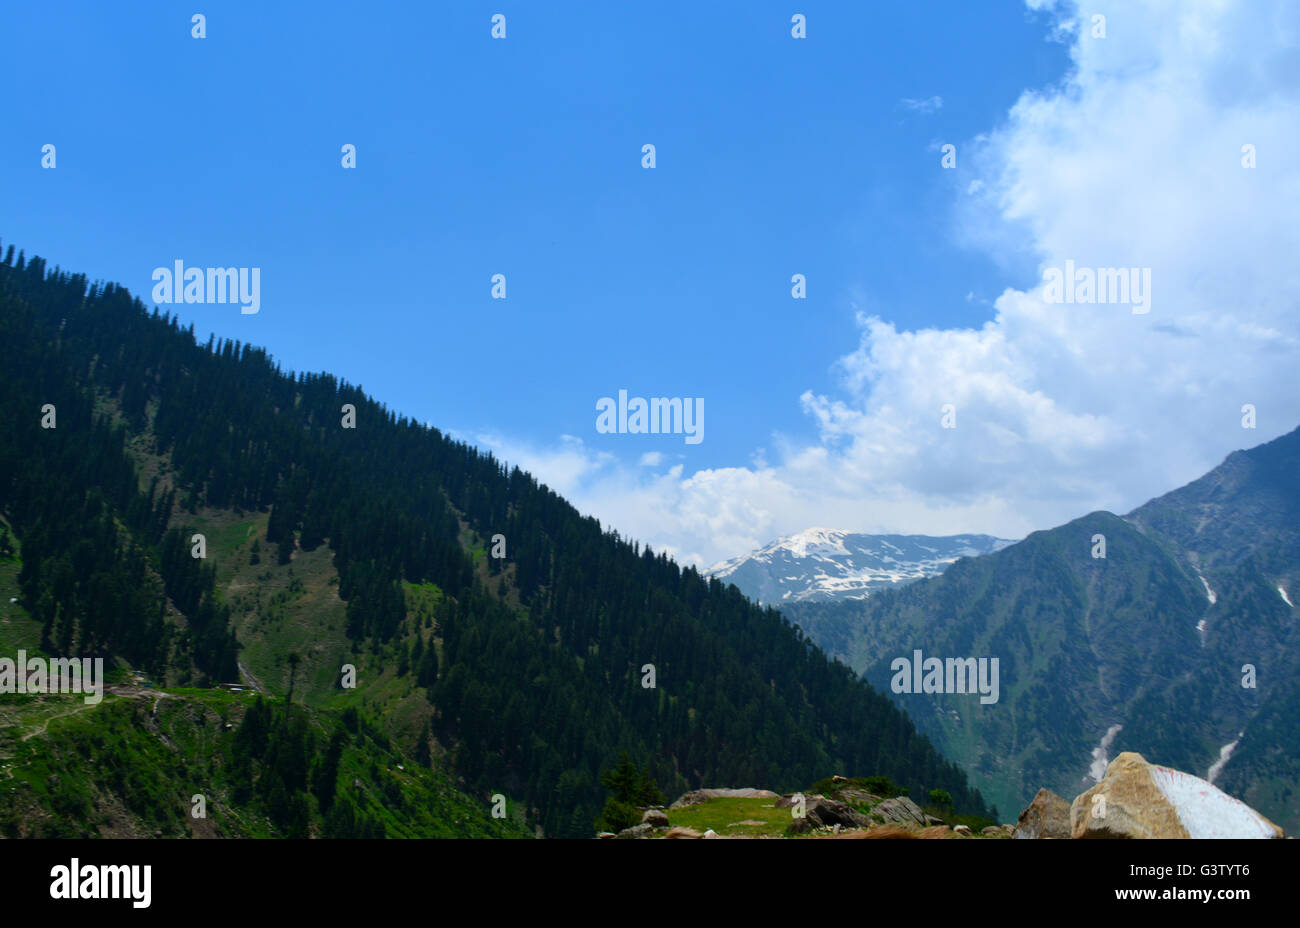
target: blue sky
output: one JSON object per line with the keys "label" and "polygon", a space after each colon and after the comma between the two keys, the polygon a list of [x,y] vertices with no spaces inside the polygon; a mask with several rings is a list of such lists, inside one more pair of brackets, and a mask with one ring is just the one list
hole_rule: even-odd
{"label": "blue sky", "polygon": [[[1022,89],[1057,78],[1066,64],[1063,47],[1043,42],[1044,21],[1009,3],[976,13],[962,3],[941,3],[942,17],[912,4],[803,4],[811,38],[795,42],[784,6],[748,3],[584,4],[314,4],[310,13],[281,4],[203,4],[209,37],[191,38],[190,5],[33,4],[11,11],[0,47],[10,93],[0,167],[9,181],[0,214],[0,235],[61,265],[122,282],[147,298],[152,270],[179,258],[192,265],[262,267],[263,308],[255,317],[209,304],[177,307],[196,330],[266,345],[288,368],[336,371],[403,412],[468,435],[488,429],[541,443],[563,432],[594,440],[594,401],[617,390],[706,398],[706,441],[689,449],[689,466],[716,466],[743,459],[775,430],[810,431],[796,399],[803,389],[826,389],[837,348],[854,340],[854,296],[896,307],[904,325],[982,322],[991,312],[965,295],[995,296],[998,279],[987,257],[954,245],[943,217],[950,186],[933,145],[966,137],[1004,111]],[[634,458],[649,448],[684,453],[681,439],[610,439],[602,447]],[[943,108],[925,115],[899,102],[939,95]],[[807,301],[792,300],[790,278],[797,271],[810,279]],[[57,170],[40,170],[39,148],[57,144]],[[358,169],[341,169],[341,144],[358,146]],[[507,275],[507,300],[490,300],[493,273]],[[507,15],[506,40],[490,38],[490,16]],[[657,145],[657,168],[641,169],[641,145]]]}
{"label": "blue sky", "polygon": [[[8,90],[0,139],[0,237],[64,267],[119,281],[148,299],[153,268],[172,264],[261,267],[261,312],[245,316],[229,304],[176,307],[198,331],[265,345],[287,369],[333,371],[395,408],[525,464],[591,512],[686,558],[709,561],[820,521],[853,530],[1022,532],[1089,504],[1120,506],[1100,472],[1117,448],[1141,452],[1140,424],[1123,418],[1124,386],[1076,393],[1022,368],[1029,341],[998,371],[1009,336],[997,300],[1035,288],[1045,256],[1089,253],[1085,234],[1062,253],[1044,193],[1088,180],[1051,174],[1050,150],[1034,161],[1039,178],[1015,160],[1026,145],[1070,145],[1065,110],[1113,88],[1112,75],[1180,67],[1180,51],[1153,43],[1160,9],[1114,14],[1102,55],[1069,32],[1072,4],[1034,3],[594,3],[314,4],[306,11],[274,4],[46,3],[7,10],[0,38],[0,73]],[[705,398],[705,441],[596,433],[595,401],[623,387],[635,394]],[[974,446],[937,451],[908,437],[918,419],[897,417],[915,398],[901,354],[960,398],[985,390],[960,434]],[[1241,436],[1224,427],[1152,466],[1145,489],[1270,435]],[[1080,455],[1084,472],[1053,471],[1021,501],[1014,474]],[[1048,108],[1031,119],[1015,109],[1028,90]],[[1136,239],[1107,259],[1148,263]],[[983,332],[972,352],[926,353]],[[958,170],[940,168],[941,144],[958,144]],[[1155,169],[1133,162],[1127,176],[1140,191]],[[791,39],[791,13],[807,15],[808,39]],[[790,299],[790,276],[807,275],[808,299]],[[508,299],[490,299],[490,278],[506,274]],[[191,38],[190,14],[206,14],[207,38]],[[357,145],[357,169],[340,167],[342,144]],[[492,40],[490,16],[507,16],[507,39]],[[57,169],[40,168],[44,143],[57,145]],[[657,167],[641,168],[642,144],[657,146]],[[974,472],[978,467],[1003,473],[996,486]],[[1017,394],[999,407],[999,378]],[[1267,421],[1278,432],[1296,425],[1281,415]],[[1044,425],[1039,399],[1059,407]]]}

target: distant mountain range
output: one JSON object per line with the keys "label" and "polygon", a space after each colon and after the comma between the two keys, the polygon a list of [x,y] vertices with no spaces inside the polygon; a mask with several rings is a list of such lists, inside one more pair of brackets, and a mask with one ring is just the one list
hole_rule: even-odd
{"label": "distant mountain range", "polygon": [[[839,656],[894,699],[999,808],[1023,808],[1040,786],[1071,796],[1122,750],[1204,776],[1291,831],[1300,828],[1300,611],[1300,434],[1299,429],[1259,447],[1233,453],[1210,473],[1121,517],[1101,510],[982,557],[958,560],[941,575],[852,602],[793,602],[780,609],[828,652]],[[961,693],[891,693],[892,662],[917,650],[942,658],[998,658],[1001,696],[993,705]]]}
{"label": "distant mountain range", "polygon": [[822,528],[813,528],[777,539],[759,550],[716,564],[706,574],[734,584],[751,599],[767,604],[838,601],[864,599],[876,591],[939,574],[958,559],[992,553],[1015,542],[979,533],[949,536],[861,534]]}

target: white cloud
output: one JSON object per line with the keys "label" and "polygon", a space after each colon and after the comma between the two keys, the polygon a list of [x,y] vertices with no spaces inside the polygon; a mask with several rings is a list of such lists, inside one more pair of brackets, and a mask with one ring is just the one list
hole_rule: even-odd
{"label": "white cloud", "polygon": [[481,433],[471,436],[451,432],[450,437],[462,441],[468,441],[490,450],[500,459],[531,474],[561,495],[574,499],[580,496],[584,486],[618,464],[614,455],[589,449],[579,437],[564,434],[556,447],[539,448],[534,445],[509,439],[496,433]]}
{"label": "white cloud", "polygon": [[[1061,86],[1023,95],[1001,125],[969,143],[959,214],[963,241],[1008,257],[1008,288],[993,302],[995,317],[981,328],[901,330],[883,313],[860,316],[860,343],[835,363],[839,389],[832,395],[807,392],[797,399],[818,429],[818,442],[800,447],[781,443],[748,466],[655,474],[625,470],[572,439],[551,454],[532,454],[529,469],[609,524],[687,560],[712,563],[811,525],[933,533],[982,531],[1013,537],[1101,508],[1122,512],[1198,476],[1232,450],[1257,444],[1300,425],[1298,310],[1300,306],[1299,168],[1291,150],[1300,128],[1300,7],[1289,0],[1244,0],[1193,5],[1169,0],[1127,3],[1108,12],[1106,38],[1094,39],[1071,24],[1091,20],[1068,2],[1036,2],[1029,6],[1051,10],[1071,45],[1074,70]],[[1149,267],[1152,271],[1151,312],[1138,316],[1122,305],[1045,304],[1040,293],[1041,271],[1069,260],[1083,267]],[[1240,407],[1247,402],[1259,408],[1259,429],[1240,429]],[[944,403],[956,407],[956,429],[939,427]],[[1241,147],[1255,145],[1258,167],[1241,167]]]}
{"label": "white cloud", "polygon": [[924,114],[929,114],[937,111],[943,107],[943,98],[938,95],[923,99],[904,98],[899,101],[899,105],[906,109]]}

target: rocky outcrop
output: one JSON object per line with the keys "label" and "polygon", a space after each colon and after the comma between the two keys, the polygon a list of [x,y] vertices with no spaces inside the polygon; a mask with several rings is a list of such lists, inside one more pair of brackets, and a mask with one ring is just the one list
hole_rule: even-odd
{"label": "rocky outcrop", "polygon": [[711,788],[691,791],[682,795],[668,807],[672,810],[701,803],[710,799],[721,798],[779,798],[778,794],[769,790],[752,788],[726,789]]}
{"label": "rocky outcrop", "polygon": [[870,815],[885,824],[913,825],[925,827],[930,825],[929,817],[909,797],[901,796],[882,801],[871,809]]}
{"label": "rocky outcrop", "polygon": [[[763,807],[802,812],[792,816],[786,834],[797,835],[891,838],[991,838],[1042,839],[1098,838],[1282,838],[1283,830],[1256,811],[1200,778],[1146,761],[1141,755],[1126,751],[1110,763],[1102,780],[1071,802],[1043,788],[1020,815],[1016,825],[990,825],[977,830],[961,824],[950,827],[930,815],[906,795],[883,800],[856,787],[834,788],[842,782],[832,777],[827,795],[798,793],[781,796],[763,789],[703,789],[685,793],[669,809],[677,809],[716,799],[739,798],[774,799]],[[613,836],[603,833],[601,838],[687,838],[754,837],[754,833],[719,834],[672,826],[662,806],[642,808],[642,822]],[[774,837],[770,825],[784,826],[755,818],[729,824],[726,831],[742,826],[770,826],[760,837]]]}
{"label": "rocky outcrop", "polygon": [[1282,838],[1282,829],[1248,806],[1198,777],[1165,767],[1148,763],[1139,753],[1123,752],[1110,763],[1102,780],[1075,799],[1070,809],[1071,833],[1074,838]]}
{"label": "rocky outcrop", "polygon": [[1071,837],[1071,805],[1062,797],[1046,789],[1040,789],[1029,806],[1022,812],[1012,835],[1015,839],[1066,839]]}
{"label": "rocky outcrop", "polygon": [[844,802],[819,796],[812,799],[805,804],[805,819],[813,827],[826,827],[839,826],[849,828],[867,827],[870,823],[868,817],[858,812]]}
{"label": "rocky outcrop", "polygon": [[670,823],[667,815],[662,809],[652,808],[647,808],[644,813],[642,819],[642,824],[648,824],[654,828],[669,827]]}
{"label": "rocky outcrop", "polygon": [[884,798],[861,789],[850,787],[838,790],[833,793],[834,798],[856,806],[861,805],[874,806],[880,803]]}

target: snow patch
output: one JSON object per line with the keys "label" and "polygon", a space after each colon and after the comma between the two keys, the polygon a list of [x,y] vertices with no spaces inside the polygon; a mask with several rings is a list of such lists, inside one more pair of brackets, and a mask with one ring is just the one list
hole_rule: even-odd
{"label": "snow patch", "polygon": [[1260,815],[1240,801],[1224,793],[1206,781],[1189,774],[1152,764],[1150,772],[1155,785],[1174,807],[1181,823],[1192,839],[1223,838],[1272,838],[1276,833]]}
{"label": "snow patch", "polygon": [[1277,588],[1280,595],[1289,607],[1295,608],[1285,589],[1279,584]]}
{"label": "snow patch", "polygon": [[878,588],[886,588],[940,574],[960,557],[992,553],[1015,542],[978,535],[933,536],[911,535],[874,536],[823,528],[812,528],[779,538],[751,554],[742,555],[717,564],[705,571],[706,575],[737,583],[745,594],[763,602],[846,601],[865,599]]}

